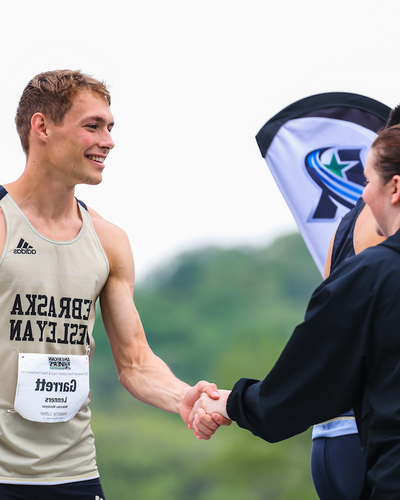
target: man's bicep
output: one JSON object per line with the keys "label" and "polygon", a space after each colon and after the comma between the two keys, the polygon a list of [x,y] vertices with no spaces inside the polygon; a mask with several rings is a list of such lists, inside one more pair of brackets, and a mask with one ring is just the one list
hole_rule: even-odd
{"label": "man's bicep", "polygon": [[104,326],[112,347],[116,344],[120,345],[122,344],[126,347],[139,338],[142,334],[142,326],[133,299],[133,291],[130,282],[113,275],[111,275],[100,297],[100,305]]}
{"label": "man's bicep", "polygon": [[96,231],[108,259],[109,265],[109,276],[100,296],[100,303],[103,319],[106,329],[111,330],[117,327],[124,321],[124,317],[128,312],[129,307],[133,307],[133,295],[135,275],[133,256],[127,236],[125,232],[116,226],[110,225],[103,219],[101,225],[97,224]]}
{"label": "man's bicep", "polygon": [[133,257],[128,239],[125,232],[115,227],[110,227],[112,233],[102,240],[110,265],[110,271],[108,279],[100,296],[100,305],[103,321],[118,371],[133,362],[140,352],[142,347],[147,345],[141,322],[133,300],[135,274]]}

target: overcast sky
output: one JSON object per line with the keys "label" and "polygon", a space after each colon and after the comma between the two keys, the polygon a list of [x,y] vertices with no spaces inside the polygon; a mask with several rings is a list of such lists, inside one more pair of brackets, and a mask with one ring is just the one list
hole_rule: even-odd
{"label": "overcast sky", "polygon": [[317,93],[339,91],[359,93],[378,100],[391,107],[400,102],[400,87],[397,79],[399,44],[397,29],[400,7],[399,0],[365,1],[337,0],[288,0],[279,2],[270,0],[129,0],[121,1],[89,0],[49,1],[15,0],[2,6],[0,20],[2,117],[1,121],[2,155],[0,183],[13,181],[23,171],[25,160],[14,125],[15,110],[24,87],[35,74],[52,69],[80,69],[110,85],[115,126],[113,136],[116,146],[107,159],[103,183],[99,186],[77,187],[77,195],[106,218],[124,228],[129,236],[135,258],[137,277],[142,280],[147,273],[180,252],[211,244],[223,246],[266,244],[277,236],[295,230],[295,224],[262,159],[254,137],[268,119],[294,101]]}

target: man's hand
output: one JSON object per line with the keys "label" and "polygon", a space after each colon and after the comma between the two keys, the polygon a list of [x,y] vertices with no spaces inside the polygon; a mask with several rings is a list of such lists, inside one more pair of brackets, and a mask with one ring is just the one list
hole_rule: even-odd
{"label": "man's hand", "polygon": [[220,398],[211,398],[204,390],[199,399],[196,401],[189,417],[189,423],[192,427],[196,435],[206,434],[207,435],[210,423],[209,422],[210,418],[217,426],[222,425],[230,425],[231,421],[228,417],[226,406],[227,400],[231,391],[221,390],[219,392]]}
{"label": "man's hand", "polygon": [[[205,381],[200,381],[186,392],[180,410],[180,414],[184,422],[188,425],[189,429],[192,428],[193,417],[196,412],[194,411],[194,407],[199,398],[203,395],[212,400],[216,400],[220,398],[220,395],[215,384],[209,383]],[[203,439],[208,440],[215,432],[220,425],[230,425],[231,421],[229,419],[222,417],[215,419],[203,412],[199,417],[199,421],[196,427],[195,434],[198,439]]]}

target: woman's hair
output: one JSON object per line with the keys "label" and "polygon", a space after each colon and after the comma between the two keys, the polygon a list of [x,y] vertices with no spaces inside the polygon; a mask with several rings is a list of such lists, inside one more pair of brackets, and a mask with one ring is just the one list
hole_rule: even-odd
{"label": "woman's hair", "polygon": [[397,105],[397,106],[390,111],[389,117],[387,122],[385,128],[388,128],[400,124],[400,104]]}
{"label": "woman's hair", "polygon": [[110,95],[104,83],[78,71],[66,70],[56,70],[39,74],[30,81],[24,90],[19,103],[15,119],[18,134],[19,134],[23,150],[28,156],[29,150],[29,134],[31,126],[31,119],[34,114],[38,112],[42,113],[52,120],[57,125],[61,125],[65,115],[72,105],[72,99],[78,92],[86,90],[92,91],[105,98],[110,106],[111,101]]}
{"label": "woman's hair", "polygon": [[385,184],[395,175],[400,175],[400,125],[381,130],[378,136],[373,143],[371,147],[375,152],[375,163],[374,167]]}

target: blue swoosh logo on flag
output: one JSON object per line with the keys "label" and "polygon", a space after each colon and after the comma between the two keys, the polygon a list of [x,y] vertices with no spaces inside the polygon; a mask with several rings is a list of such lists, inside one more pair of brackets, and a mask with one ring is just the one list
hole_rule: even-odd
{"label": "blue swoosh logo on flag", "polygon": [[352,208],[361,196],[364,188],[364,184],[363,167],[360,156],[362,148],[347,148],[333,147],[329,148],[321,148],[308,153],[305,159],[305,166],[308,173],[314,182],[323,190],[317,207],[310,220],[332,219],[336,216],[337,206],[333,200],[348,208]]}

